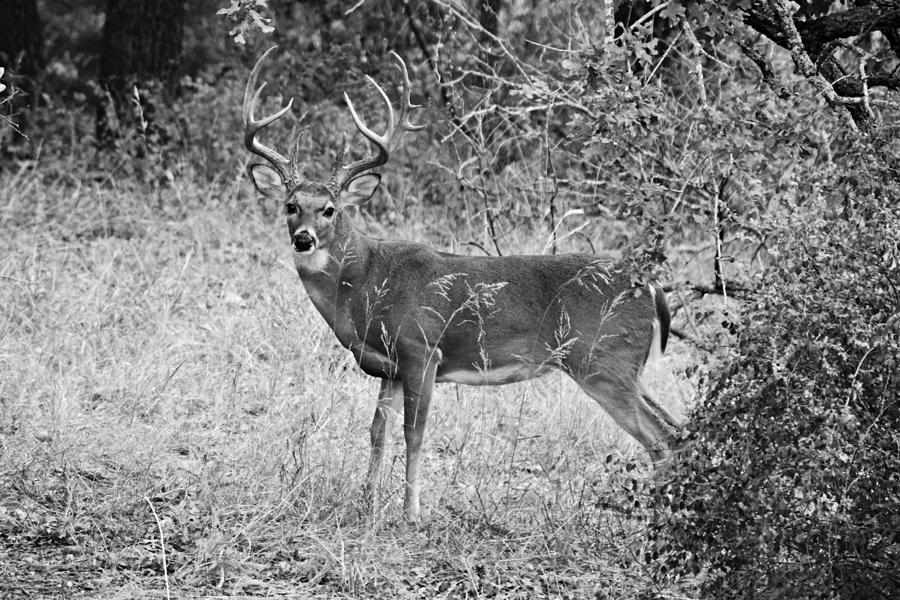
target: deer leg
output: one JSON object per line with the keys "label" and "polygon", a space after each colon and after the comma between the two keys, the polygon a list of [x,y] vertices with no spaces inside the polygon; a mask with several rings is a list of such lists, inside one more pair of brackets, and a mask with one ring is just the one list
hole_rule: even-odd
{"label": "deer leg", "polygon": [[660,404],[646,388],[643,383],[639,383],[639,390],[642,397],[648,406],[664,421],[673,428],[679,431],[683,430],[686,424],[686,419],[676,417],[669,412],[664,406]]}
{"label": "deer leg", "polygon": [[437,364],[432,361],[419,368],[407,370],[401,373],[404,396],[404,434],[406,446],[406,489],[404,506],[407,518],[411,523],[418,520],[420,505],[419,497],[420,493],[419,466],[423,437],[434,383]]}
{"label": "deer leg", "polygon": [[385,442],[390,434],[391,425],[395,414],[399,412],[403,396],[401,383],[396,380],[382,379],[376,408],[370,430],[371,450],[368,472],[366,480],[366,496],[373,508],[377,508],[379,502],[378,493],[380,482]]}
{"label": "deer leg", "polygon": [[596,376],[588,376],[585,380],[579,382],[584,391],[596,401],[613,418],[615,422],[634,438],[647,450],[655,464],[664,463],[670,454],[667,442],[668,436],[663,419],[645,400],[637,385]]}

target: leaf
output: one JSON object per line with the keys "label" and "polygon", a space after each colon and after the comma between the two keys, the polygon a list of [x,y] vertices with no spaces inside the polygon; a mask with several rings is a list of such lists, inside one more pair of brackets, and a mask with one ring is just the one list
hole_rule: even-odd
{"label": "leaf", "polygon": [[230,6],[221,8],[215,13],[218,15],[223,15],[230,16],[236,13],[240,10],[240,4],[239,0],[231,0]]}
{"label": "leaf", "polygon": [[666,8],[661,11],[661,16],[674,22],[685,15],[685,7],[679,2],[671,1]]}
{"label": "leaf", "polygon": [[569,71],[576,71],[581,68],[581,64],[573,60],[566,58],[561,61],[561,66],[565,69]]}

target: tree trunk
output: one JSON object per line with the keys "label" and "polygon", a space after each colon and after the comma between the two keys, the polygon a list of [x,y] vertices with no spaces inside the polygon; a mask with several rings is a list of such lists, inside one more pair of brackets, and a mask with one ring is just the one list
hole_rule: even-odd
{"label": "tree trunk", "polygon": [[478,0],[478,21],[481,28],[479,35],[479,57],[484,66],[485,76],[476,78],[472,82],[477,86],[488,90],[491,86],[490,75],[496,75],[497,68],[501,54],[498,50],[497,39],[500,23],[498,13],[501,9],[501,0]]}
{"label": "tree trunk", "polygon": [[[185,0],[108,0],[103,33],[103,46],[100,69],[101,83],[107,93],[106,99],[99,104],[97,110],[96,133],[98,141],[103,144],[118,138],[127,128],[136,126],[143,131],[145,126],[153,126],[154,101],[171,97],[179,79],[185,15]],[[145,97],[146,90],[157,85],[162,97],[155,95],[152,99]],[[140,113],[134,99],[135,86],[141,94]]]}
{"label": "tree trunk", "polygon": [[499,29],[499,20],[498,13],[500,9],[500,0],[480,0],[479,22],[484,30],[484,34],[482,37],[482,42],[493,42],[493,36],[497,36]]}

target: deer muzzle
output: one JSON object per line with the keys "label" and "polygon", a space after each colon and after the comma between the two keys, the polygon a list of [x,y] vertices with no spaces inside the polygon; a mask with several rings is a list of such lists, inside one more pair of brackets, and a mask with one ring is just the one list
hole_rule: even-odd
{"label": "deer muzzle", "polygon": [[317,238],[314,232],[305,229],[296,231],[292,238],[292,244],[296,252],[303,253],[310,253],[314,251],[317,244]]}

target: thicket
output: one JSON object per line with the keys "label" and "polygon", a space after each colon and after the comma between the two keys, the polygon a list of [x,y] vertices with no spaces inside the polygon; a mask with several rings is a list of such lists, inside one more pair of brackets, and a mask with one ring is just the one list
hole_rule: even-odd
{"label": "thicket", "polygon": [[658,490],[657,498],[673,509],[662,513],[660,542],[668,567],[681,574],[704,572],[704,589],[710,598],[895,598],[900,590],[900,262],[900,165],[897,161],[898,143],[894,139],[873,138],[854,146],[838,169],[821,174],[821,193],[802,194],[770,218],[777,257],[754,285],[734,352],[717,384],[696,408],[674,482]]}

